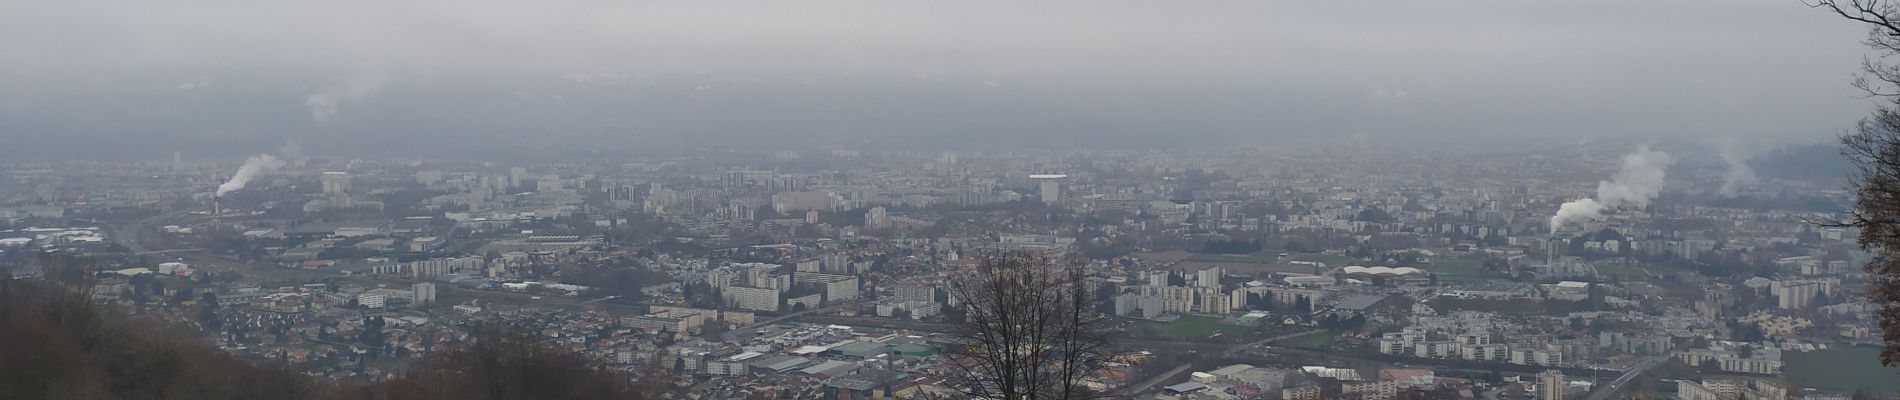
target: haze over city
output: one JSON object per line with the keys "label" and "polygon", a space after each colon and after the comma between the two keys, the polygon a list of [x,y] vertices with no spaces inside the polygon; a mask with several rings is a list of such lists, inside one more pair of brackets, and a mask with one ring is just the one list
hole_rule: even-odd
{"label": "haze over city", "polygon": [[0,399],[385,400],[797,399],[1190,400],[1867,400],[1900,391],[1900,133],[1900,0],[955,2],[550,0],[546,1],[0,1]]}
{"label": "haze over city", "polygon": [[412,1],[256,2],[189,0],[174,3],[14,1],[0,18],[0,44],[9,50],[0,77],[0,132],[17,144],[0,151],[8,157],[118,158],[174,151],[230,157],[296,143],[312,153],[449,156],[473,151],[492,156],[564,156],[585,150],[637,151],[666,144],[866,143],[903,148],[1006,149],[1014,142],[1057,147],[1207,147],[1348,139],[1577,141],[1596,138],[1769,141],[1774,144],[1828,141],[1873,107],[1849,82],[1862,60],[1864,30],[1793,1],[1393,2],[1111,2],[1066,3],[817,1],[762,4],[568,0],[526,3]]}

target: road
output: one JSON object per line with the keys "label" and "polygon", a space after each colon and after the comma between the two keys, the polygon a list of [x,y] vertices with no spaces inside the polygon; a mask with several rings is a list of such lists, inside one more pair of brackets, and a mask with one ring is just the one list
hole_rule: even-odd
{"label": "road", "polygon": [[[1322,360],[1340,365],[1359,365],[1366,364],[1389,365],[1400,362],[1423,368],[1428,368],[1447,373],[1456,372],[1474,376],[1502,371],[1509,373],[1525,373],[1521,369],[1543,370],[1552,368],[1505,364],[1474,366],[1464,366],[1442,363],[1435,359],[1423,358],[1387,359],[1337,351],[1318,350],[1281,346],[1262,348],[1265,344],[1313,333],[1313,330],[1302,330],[1242,344],[1226,344],[1201,341],[1117,338],[1111,341],[1115,345],[1158,352],[1197,352],[1201,354],[1218,354],[1228,358],[1255,363],[1273,364],[1287,362],[1281,357],[1293,357],[1315,361]],[[951,331],[952,326],[945,324],[856,317],[816,316],[804,316],[796,319],[803,322],[942,333]],[[1661,363],[1636,365],[1641,368],[1625,370],[1629,375],[1612,384],[1618,387],[1624,385],[1635,376]],[[1588,373],[1579,368],[1556,368],[1569,373]],[[1261,349],[1256,353],[1245,353],[1250,349]]]}
{"label": "road", "polygon": [[[1247,343],[1233,344],[1225,344],[1205,341],[1117,338],[1110,340],[1114,344],[1149,349],[1192,350],[1231,356],[1250,348],[1254,348],[1269,343],[1314,333],[1315,329],[1302,329],[1295,331]],[[783,320],[796,318],[806,322],[886,329],[899,329],[924,332],[949,333],[955,330],[952,324],[892,320],[882,318],[788,315],[755,325],[761,326]]]}
{"label": "road", "polygon": [[1298,331],[1268,338],[1249,343],[1234,346],[1225,351],[1222,355],[1229,356],[1237,354],[1249,348],[1261,346],[1270,343],[1307,335],[1318,331],[1314,329],[1304,329]]}
{"label": "road", "polygon": [[[1194,364],[1188,363],[1154,377],[1120,389],[1120,394],[1127,395],[1141,393],[1160,383],[1165,382],[1191,368]],[[1316,331],[1308,329],[1272,337],[1248,343],[1231,346],[1222,352],[1222,356],[1232,356],[1247,349],[1286,339],[1311,334]]]}
{"label": "road", "polygon": [[[1207,351],[1203,354],[1218,354],[1222,357],[1231,357],[1251,348],[1255,348],[1270,343],[1315,333],[1316,329],[1303,329],[1246,343],[1228,345],[1196,341],[1181,341],[1117,338],[1112,340],[1112,344],[1150,350],[1166,350]],[[952,325],[907,321],[897,321],[856,317],[812,316],[803,319],[810,322],[889,329],[903,329],[915,331],[944,333],[952,330]],[[1152,378],[1118,389],[1122,394],[1136,394],[1149,389],[1191,368],[1193,364],[1186,364]],[[789,315],[770,322],[798,317],[798,315]]]}
{"label": "road", "polygon": [[1191,368],[1194,364],[1188,363],[1175,368],[1156,376],[1129,386],[1119,389],[1119,394],[1126,395],[1139,393],[1165,381]]}
{"label": "road", "polygon": [[740,329],[757,326],[768,326],[783,321],[801,317],[809,314],[830,311],[860,305],[870,302],[870,300],[860,300],[855,302],[839,304],[801,311],[791,313],[777,317],[762,321],[758,321],[752,324],[735,328]]}
{"label": "road", "polygon": [[1647,370],[1660,366],[1666,359],[1662,357],[1652,357],[1630,367],[1626,369],[1624,373],[1609,384],[1601,387],[1586,398],[1585,400],[1604,400],[1619,390],[1624,385]]}

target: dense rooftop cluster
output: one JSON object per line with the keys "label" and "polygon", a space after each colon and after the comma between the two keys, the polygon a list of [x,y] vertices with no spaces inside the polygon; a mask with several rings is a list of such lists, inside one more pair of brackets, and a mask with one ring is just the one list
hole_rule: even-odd
{"label": "dense rooftop cluster", "polygon": [[189,159],[127,163],[21,162],[0,167],[0,271],[15,280],[48,279],[47,257],[82,256],[98,261],[91,300],[161,321],[169,334],[194,336],[239,359],[286,368],[325,382],[383,383],[474,342],[478,328],[504,322],[621,378],[675,398],[856,398],[959,393],[957,330],[966,314],[945,281],[975,267],[977,254],[1031,252],[1077,263],[1119,355],[1082,382],[1100,392],[1169,399],[1597,398],[1636,395],[1690,398],[1816,398],[1895,388],[1806,372],[1870,354],[1879,334],[1858,296],[1870,255],[1852,244],[1856,231],[1811,223],[1838,211],[1838,184],[1767,174],[1745,184],[1724,181],[1720,163],[1677,162],[1654,201],[1553,227],[1551,215],[1616,174],[1618,147],[1499,152],[1417,152],[1373,148],[1236,149],[1220,152],[872,153],[844,148],[517,165],[465,161],[286,158],[280,168],[259,170],[240,188],[217,194],[235,164]]}

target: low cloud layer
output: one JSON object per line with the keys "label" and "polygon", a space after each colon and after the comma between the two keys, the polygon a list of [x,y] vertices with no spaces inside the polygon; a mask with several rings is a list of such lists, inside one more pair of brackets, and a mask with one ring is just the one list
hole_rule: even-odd
{"label": "low cloud layer", "polygon": [[[0,46],[9,51],[0,76],[0,131],[60,146],[125,139],[277,143],[291,138],[318,148],[337,146],[322,137],[456,136],[494,125],[476,120],[531,121],[492,136],[559,122],[561,130],[597,135],[794,137],[859,132],[900,135],[926,124],[947,134],[1108,136],[1197,135],[1243,140],[1305,135],[1564,136],[1761,136],[1827,138],[1871,108],[1846,83],[1864,52],[1860,27],[1789,0],[1747,0],[1540,2],[1486,0],[1451,2],[927,2],[831,1],[745,3],[583,0],[472,3],[437,0],[290,2],[184,0],[172,2],[23,0],[10,3],[0,17]],[[834,102],[834,108],[812,106],[812,98]]]}

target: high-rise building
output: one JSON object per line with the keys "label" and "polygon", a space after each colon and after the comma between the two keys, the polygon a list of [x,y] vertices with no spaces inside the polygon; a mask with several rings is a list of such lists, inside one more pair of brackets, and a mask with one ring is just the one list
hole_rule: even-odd
{"label": "high-rise building", "polygon": [[780,291],[775,289],[735,286],[726,288],[724,295],[728,304],[738,309],[754,311],[778,311]]}
{"label": "high-rise building", "polygon": [[1537,375],[1537,389],[1536,391],[1538,400],[1565,400],[1565,382],[1563,372],[1555,370],[1548,370]]}
{"label": "high-rise building", "polygon": [[721,292],[728,287],[732,286],[739,273],[729,268],[720,268],[709,271],[706,275],[706,281],[711,288],[716,292]]}
{"label": "high-rise building", "polygon": [[1059,174],[1035,174],[1030,176],[1031,179],[1037,181],[1039,185],[1039,194],[1042,202],[1048,204],[1055,204],[1059,202],[1061,198],[1061,180],[1067,178],[1067,175]]}
{"label": "high-rise building", "polygon": [[823,300],[829,303],[833,303],[856,300],[859,290],[859,281],[855,276],[804,272],[794,272],[794,280],[801,285],[814,285],[820,287],[824,295]]}
{"label": "high-rise building", "polygon": [[432,185],[441,182],[443,179],[444,173],[440,170],[422,170],[415,173],[416,183],[424,185]]}
{"label": "high-rise building", "polygon": [[1815,302],[1817,296],[1826,295],[1831,295],[1833,291],[1834,281],[1822,279],[1773,280],[1770,285],[1770,293],[1777,297],[1778,306],[1783,309],[1801,309],[1821,305]]}
{"label": "high-rise building", "polygon": [[823,263],[819,260],[803,260],[805,261],[800,261],[795,264],[795,272],[823,272]]}
{"label": "high-rise building", "polygon": [[374,293],[366,292],[355,297],[359,306],[366,308],[377,309],[384,308],[387,300],[387,295],[380,293]]}
{"label": "high-rise building", "polygon": [[346,172],[331,171],[323,173],[321,179],[323,194],[333,196],[345,194],[351,189],[351,176]]}
{"label": "high-rise building", "polygon": [[866,214],[865,221],[865,226],[867,230],[881,230],[891,227],[890,219],[884,207],[879,206],[871,208]]}
{"label": "high-rise building", "polygon": [[1317,386],[1304,386],[1295,388],[1287,388],[1282,390],[1282,398],[1286,400],[1317,400],[1321,399],[1321,389]]}
{"label": "high-rise building", "polygon": [[413,284],[412,288],[413,304],[417,306],[421,306],[433,304],[436,299],[436,288],[434,283],[426,282]]}
{"label": "high-rise building", "polygon": [[1211,288],[1220,289],[1220,279],[1224,274],[1224,270],[1220,267],[1216,266],[1205,269],[1197,273],[1196,287]]}
{"label": "high-rise building", "polygon": [[856,272],[852,270],[850,255],[843,253],[833,253],[825,255],[820,258],[822,266],[821,272],[832,273],[839,273],[848,274]]}
{"label": "high-rise building", "polygon": [[895,287],[895,299],[900,301],[909,302],[936,302],[936,288],[932,286],[922,285],[904,285]]}

